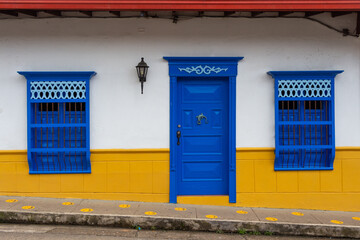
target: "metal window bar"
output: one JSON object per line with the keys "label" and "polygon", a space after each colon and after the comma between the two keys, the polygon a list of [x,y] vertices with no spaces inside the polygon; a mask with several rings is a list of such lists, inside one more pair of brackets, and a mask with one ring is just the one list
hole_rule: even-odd
{"label": "metal window bar", "polygon": [[[277,105],[280,107],[279,114],[281,114],[280,121],[280,126],[279,130],[282,141],[280,142],[281,154],[281,167],[289,169],[290,168],[300,168],[305,169],[316,168],[320,168],[329,166],[329,159],[330,138],[329,125],[332,125],[329,121],[329,105],[328,101],[320,101],[316,100],[312,101],[282,101]],[[327,156],[321,156],[324,151]],[[325,120],[323,123],[322,119],[325,115]],[[318,154],[320,151],[320,159],[318,159]],[[324,108],[318,106],[319,104],[324,106]],[[300,112],[302,112],[302,116],[300,119]],[[318,116],[320,116],[320,121],[318,121]],[[303,145],[302,143],[301,138],[303,138]],[[322,143],[325,138],[326,142]],[[295,119],[297,115],[299,119]],[[321,128],[317,128],[319,124]]]}
{"label": "metal window bar", "polygon": [[[86,146],[87,138],[86,134],[88,125],[86,121],[86,104],[87,100],[58,99],[51,101],[48,99],[38,99],[30,100],[30,110],[32,115],[30,123],[30,127],[31,141],[29,149],[33,163],[31,166],[30,173],[77,173],[90,171],[90,165],[86,156],[87,152]],[[46,94],[44,96],[48,98],[52,95]]]}
{"label": "metal window bar", "polygon": [[278,116],[277,130],[279,135],[280,142],[277,144],[280,151],[275,164],[275,168],[279,170],[300,170],[325,169],[331,166],[330,152],[332,151],[332,144],[331,140],[333,119],[331,119],[331,107],[332,101],[328,98],[320,98],[306,99],[302,100],[298,98],[278,98],[278,104],[276,104]]}

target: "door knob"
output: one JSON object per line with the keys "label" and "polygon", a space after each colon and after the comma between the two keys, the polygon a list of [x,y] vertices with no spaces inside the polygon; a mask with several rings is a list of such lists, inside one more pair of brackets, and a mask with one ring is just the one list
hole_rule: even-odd
{"label": "door knob", "polygon": [[180,145],[180,143],[181,131],[178,130],[176,134],[177,136],[177,145]]}

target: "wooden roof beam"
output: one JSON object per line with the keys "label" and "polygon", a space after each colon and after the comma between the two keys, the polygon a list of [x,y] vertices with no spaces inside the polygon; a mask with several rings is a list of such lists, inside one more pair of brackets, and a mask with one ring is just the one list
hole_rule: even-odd
{"label": "wooden roof beam", "polygon": [[18,12],[22,14],[29,15],[30,16],[37,17],[37,11],[31,10],[19,10]]}
{"label": "wooden roof beam", "polygon": [[293,11],[281,11],[283,12],[279,12],[278,15],[279,17],[283,17],[288,15],[294,13]]}
{"label": "wooden roof beam", "polygon": [[42,12],[55,16],[60,17],[62,17],[62,12],[57,10],[46,10]]}
{"label": "wooden roof beam", "polygon": [[93,16],[93,12],[91,11],[78,11],[81,13],[89,17],[92,17]]}
{"label": "wooden roof beam", "polygon": [[149,17],[148,11],[141,11],[140,14],[141,17],[145,17],[145,18]]}
{"label": "wooden roof beam", "polygon": [[341,11],[337,11],[335,12],[331,12],[331,16],[334,18],[335,17],[341,16],[353,13],[349,11],[345,12]]}
{"label": "wooden roof beam", "polygon": [[172,11],[172,19],[174,24],[175,22],[175,25],[178,21],[179,16],[178,15],[176,12],[177,11]]}
{"label": "wooden roof beam", "polygon": [[261,14],[265,12],[260,11],[262,12],[258,11],[254,11],[252,12],[251,13],[251,17],[256,17]]}
{"label": "wooden roof beam", "polygon": [[11,16],[18,17],[18,12],[17,11],[9,10],[1,10],[0,13],[3,14]]}
{"label": "wooden roof beam", "polygon": [[235,11],[225,11],[224,13],[224,17],[227,17],[236,13]]}
{"label": "wooden roof beam", "polygon": [[325,12],[321,11],[311,11],[309,12],[305,12],[305,17],[309,17],[323,13]]}
{"label": "wooden roof beam", "polygon": [[121,15],[121,12],[119,11],[109,11],[109,13],[114,15],[118,17],[122,16]]}

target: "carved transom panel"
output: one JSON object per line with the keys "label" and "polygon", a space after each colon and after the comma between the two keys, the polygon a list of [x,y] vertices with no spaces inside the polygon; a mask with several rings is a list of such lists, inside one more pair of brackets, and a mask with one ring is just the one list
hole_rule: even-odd
{"label": "carved transom panel", "polygon": [[331,80],[278,80],[278,97],[283,98],[307,97],[331,97]]}
{"label": "carved transom panel", "polygon": [[31,99],[86,99],[86,81],[31,81],[30,84]]}

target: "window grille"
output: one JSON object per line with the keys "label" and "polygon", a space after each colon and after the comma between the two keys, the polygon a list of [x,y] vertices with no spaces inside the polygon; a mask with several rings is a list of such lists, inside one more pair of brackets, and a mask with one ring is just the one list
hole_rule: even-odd
{"label": "window grille", "polygon": [[89,127],[89,80],[96,72],[18,72],[27,78],[28,91],[27,95],[28,105],[28,160],[30,173],[91,173],[90,156]]}
{"label": "window grille", "polygon": [[335,153],[334,101],[334,77],[343,71],[307,71],[305,72],[269,72],[275,79],[275,166],[275,170],[332,170]]}

